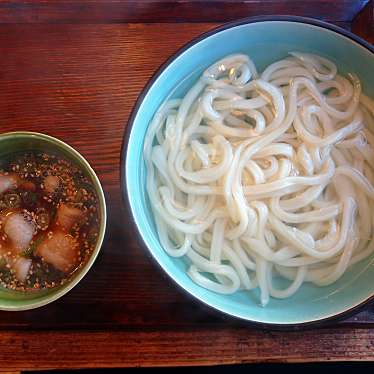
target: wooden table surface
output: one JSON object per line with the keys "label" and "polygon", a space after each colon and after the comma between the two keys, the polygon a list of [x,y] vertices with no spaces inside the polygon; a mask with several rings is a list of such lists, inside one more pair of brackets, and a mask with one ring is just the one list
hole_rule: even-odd
{"label": "wooden table surface", "polygon": [[130,112],[139,93],[155,70],[165,59],[193,37],[225,21],[248,15],[293,13],[325,19],[352,30],[373,43],[372,3],[365,1],[238,1],[187,1],[181,2],[146,0],[136,2],[114,0],[30,1],[0,1],[0,131],[25,130],[44,132],[66,141],[83,154],[93,166],[101,180],[106,194],[109,216],[107,233],[101,253],[92,269],[76,288],[57,302],[34,311],[16,312],[0,312],[0,371],[33,369],[226,364],[263,361],[290,362],[332,360],[374,360],[374,307],[369,305],[360,313],[346,320],[321,329],[286,332],[264,330],[233,320],[228,320],[190,299],[165,277],[136,240],[135,228],[131,225],[130,213],[120,205],[119,162],[121,142]]}

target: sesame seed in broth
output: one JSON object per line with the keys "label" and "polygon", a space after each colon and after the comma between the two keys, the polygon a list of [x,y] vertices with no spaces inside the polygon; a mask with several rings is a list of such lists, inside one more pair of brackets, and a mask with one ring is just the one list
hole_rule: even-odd
{"label": "sesame seed in broth", "polygon": [[88,260],[96,244],[99,230],[99,208],[97,195],[91,181],[86,177],[78,166],[60,155],[32,151],[25,153],[19,153],[6,156],[6,160],[1,160],[0,177],[5,176],[5,182],[9,179],[9,186],[0,195],[0,286],[19,291],[32,291],[59,286],[64,283]]}

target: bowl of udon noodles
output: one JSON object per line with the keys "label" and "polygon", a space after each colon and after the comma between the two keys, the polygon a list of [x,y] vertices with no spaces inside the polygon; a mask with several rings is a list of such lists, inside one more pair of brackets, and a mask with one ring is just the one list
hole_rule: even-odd
{"label": "bowl of udon noodles", "polygon": [[123,193],[142,241],[151,255],[161,267],[182,289],[203,303],[230,316],[269,326],[299,326],[324,322],[350,314],[374,296],[373,228],[374,224],[374,48],[350,32],[326,23],[299,17],[261,17],[245,19],[230,23],[204,34],[186,45],[162,65],[143,90],[135,106],[124,138],[121,168]]}

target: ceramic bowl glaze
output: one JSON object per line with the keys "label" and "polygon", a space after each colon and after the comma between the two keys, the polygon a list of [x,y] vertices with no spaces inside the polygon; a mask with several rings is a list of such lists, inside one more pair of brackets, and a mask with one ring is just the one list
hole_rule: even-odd
{"label": "ceramic bowl glaze", "polygon": [[[123,192],[142,240],[155,260],[170,277],[187,292],[202,302],[228,315],[238,317],[244,320],[276,326],[285,326],[310,324],[344,316],[372,298],[374,294],[374,259],[369,258],[349,269],[343,277],[333,285],[321,288],[305,283],[296,294],[287,300],[271,299],[268,305],[264,308],[259,305],[259,296],[257,292],[240,291],[232,295],[222,295],[207,290],[194,283],[186,273],[188,260],[183,258],[176,259],[168,256],[161,246],[156,231],[145,188],[146,171],[142,155],[144,138],[148,126],[156,110],[166,98],[181,97],[207,67],[224,56],[234,53],[245,53],[251,57],[260,71],[273,62],[286,56],[289,51],[303,51],[317,54],[327,57],[336,63],[342,73],[353,72],[357,73],[363,84],[363,89],[368,95],[374,96],[374,50],[372,46],[347,31],[319,21],[297,17],[263,17],[246,19],[231,23],[207,33],[189,43],[168,60],[156,73],[142,92],[133,111],[124,141],[122,155],[122,184]],[[285,286],[287,282],[280,279],[274,284],[279,287]]]}
{"label": "ceramic bowl glaze", "polygon": [[100,228],[97,243],[93,252],[90,258],[85,265],[80,268],[67,282],[60,286],[47,290],[43,290],[35,292],[29,292],[11,291],[0,287],[0,310],[9,310],[16,311],[37,308],[52,302],[59,298],[76,286],[89,270],[93,264],[100,250],[104,237],[106,225],[106,207],[104,194],[99,180],[94,171],[86,160],[75,150],[64,142],[50,136],[38,133],[30,132],[12,132],[8,133],[0,134],[0,157],[14,152],[32,150],[48,151],[65,157],[79,167],[92,182],[98,197],[100,210]]}

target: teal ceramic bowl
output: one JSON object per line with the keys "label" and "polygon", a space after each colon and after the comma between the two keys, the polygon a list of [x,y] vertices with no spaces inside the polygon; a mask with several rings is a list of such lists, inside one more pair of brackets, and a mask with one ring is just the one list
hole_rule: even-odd
{"label": "teal ceramic bowl", "polygon": [[[356,72],[363,83],[363,89],[368,95],[374,96],[374,50],[372,46],[347,31],[319,21],[297,17],[263,17],[246,19],[231,23],[207,33],[189,43],[168,60],[155,74],[140,96],[133,111],[124,141],[122,155],[122,186],[124,195],[142,240],[155,260],[170,277],[188,293],[207,305],[228,315],[238,317],[245,320],[274,326],[289,326],[311,324],[345,316],[371,299],[374,294],[374,259],[367,259],[353,267],[337,282],[331,286],[319,288],[305,283],[293,297],[283,300],[271,299],[266,308],[260,307],[258,294],[244,291],[231,295],[222,295],[207,290],[195,284],[186,273],[188,259],[177,259],[169,257],[161,246],[156,232],[145,189],[146,170],[142,155],[144,138],[149,123],[158,107],[166,98],[182,96],[204,70],[214,62],[226,55],[239,52],[250,55],[261,72],[270,63],[286,56],[288,52],[294,50],[315,53],[326,57],[334,61],[342,72]],[[286,286],[281,279],[276,286]]]}
{"label": "teal ceramic bowl", "polygon": [[71,161],[79,167],[92,182],[97,194],[99,200],[100,214],[100,227],[98,239],[94,250],[90,258],[85,265],[80,268],[64,285],[47,290],[26,293],[18,291],[11,291],[0,287],[0,310],[20,311],[40,307],[56,300],[76,286],[89,270],[93,264],[100,250],[104,237],[106,225],[106,206],[104,194],[99,180],[94,171],[86,160],[74,149],[62,141],[50,136],[38,133],[30,132],[13,132],[0,134],[0,157],[17,151],[38,150],[50,152],[63,156]]}

